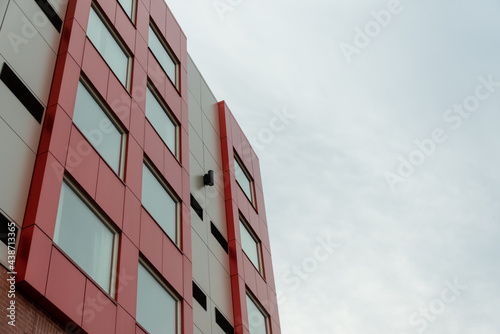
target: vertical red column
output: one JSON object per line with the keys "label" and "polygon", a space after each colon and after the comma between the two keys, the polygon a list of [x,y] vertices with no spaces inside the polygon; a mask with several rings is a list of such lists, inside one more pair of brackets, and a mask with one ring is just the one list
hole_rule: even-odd
{"label": "vertical red column", "polygon": [[[258,159],[248,140],[223,100],[218,104],[219,111],[224,179],[224,189],[226,205],[226,212],[228,231],[231,282],[232,286],[235,333],[249,333],[249,327],[246,297],[249,292],[264,309],[269,319],[269,326],[272,334],[280,334],[279,319],[268,232],[259,163]],[[256,235],[260,242],[261,256],[263,267],[260,271],[253,265],[242,249],[240,227],[240,216],[245,220]],[[236,153],[252,179],[255,195],[253,202],[244,194],[242,189],[238,184],[235,177],[234,154]]]}

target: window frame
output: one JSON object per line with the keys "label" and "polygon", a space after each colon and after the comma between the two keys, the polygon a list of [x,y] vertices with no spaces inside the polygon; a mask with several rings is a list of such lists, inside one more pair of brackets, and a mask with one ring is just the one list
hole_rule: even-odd
{"label": "window frame", "polygon": [[[247,221],[239,211],[240,233],[240,238],[242,250],[247,257],[263,278],[265,278],[264,270],[264,266],[262,252],[262,244],[260,240]],[[248,254],[245,251],[243,247],[241,227],[243,226],[255,243],[257,254],[258,262],[258,266],[255,265]]]}
{"label": "window frame", "polygon": [[[271,333],[270,324],[270,316],[261,305],[257,298],[255,297],[247,287],[246,290],[246,301],[248,304],[248,298],[260,312],[264,318],[266,330],[266,334],[270,334]],[[250,316],[248,312],[248,308],[247,303],[247,319],[249,327],[250,327],[250,320]]]}
{"label": "window frame", "polygon": [[[111,123],[118,131],[121,135],[120,147],[119,152],[120,150],[119,166],[118,171],[115,171],[102,155],[99,151],[97,147],[95,147],[85,135],[78,125],[73,121],[74,113],[72,119],[73,123],[83,136],[113,172],[115,172],[122,181],[124,180],[125,174],[126,157],[127,145],[127,140],[128,134],[126,129],[117,118],[112,110],[107,104],[90,82],[83,74],[80,77],[79,81],[84,87],[107,117]],[[76,109],[76,99],[75,101],[75,111]]]}
{"label": "window frame", "polygon": [[[181,334],[182,324],[182,310],[181,303],[182,299],[167,282],[165,278],[160,274],[157,271],[143,256],[140,256],[138,264],[144,268],[148,273],[159,285],[162,288],[173,298],[176,304],[175,309],[176,313],[175,318],[176,322],[175,325],[175,334]],[[146,329],[138,320],[136,320],[139,325],[143,328]],[[139,284],[137,284],[137,295],[139,292]],[[138,305],[136,305],[136,309],[139,309]],[[137,275],[138,278],[138,272]]]}
{"label": "window frame", "polygon": [[161,225],[153,216],[148,209],[144,204],[142,200],[143,194],[144,180],[142,180],[141,195],[141,206],[146,210],[149,215],[161,229],[164,234],[181,250],[181,217],[182,201],[175,193],[168,183],[157,169],[150,159],[145,155],[143,161],[143,168],[145,167],[149,169],[149,170],[155,178],[159,185],[163,188],[167,195],[171,197],[175,204],[175,240],[172,240],[171,236],[165,231]]}
{"label": "window frame", "polygon": [[[148,77],[146,90],[150,89],[149,90],[158,103],[172,123],[175,128],[175,149],[174,147],[175,152],[172,151],[165,142],[150,119],[146,116],[147,121],[149,122],[162,141],[176,159],[178,161],[180,161],[180,124],[173,114],[173,113],[161,96],[157,89],[152,82],[151,82]],[[145,114],[147,114],[147,98],[146,101],[146,107]]]}
{"label": "window frame", "polygon": [[149,29],[151,29],[162,46],[167,55],[170,57],[175,66],[175,76],[174,80],[172,80],[163,66],[158,59],[157,55],[155,53],[151,48],[149,38],[148,39],[148,48],[151,52],[153,56],[156,60],[169,80],[179,93],[180,85],[180,62],[174,54],[172,50],[169,45],[165,39],[161,34],[154,21],[151,16],[149,20],[148,31],[148,37],[149,35]]}
{"label": "window frame", "polygon": [[126,84],[122,83],[117,74],[113,70],[108,62],[101,53],[92,41],[88,34],[88,27],[86,33],[86,37],[94,47],[97,51],[108,67],[113,74],[122,85],[130,95],[132,76],[133,54],[128,48],[114,27],[103,13],[102,9],[98,5],[95,0],[92,0],[91,7],[91,11],[93,10],[106,28],[109,33],[115,41],[122,51],[127,58],[127,65]]}
{"label": "window frame", "polygon": [[242,160],[235,151],[233,151],[234,161],[234,163],[238,165],[246,178],[248,180],[250,191],[250,199],[244,190],[242,185],[238,182],[238,179],[236,173],[236,166],[235,164],[234,170],[235,180],[238,185],[252,205],[254,209],[256,209],[257,211],[256,205],[256,201],[255,186],[254,181],[247,169]]}
{"label": "window frame", "polygon": [[[110,277],[110,287],[109,292],[105,289],[86,271],[57,243],[54,240],[53,244],[75,265],[91,280],[95,283],[95,285],[107,294],[114,300],[116,297],[118,271],[118,257],[119,249],[120,231],[113,224],[107,216],[102,212],[100,208],[89,196],[69,175],[65,174],[63,177],[63,181],[61,187],[61,191],[64,184],[66,184],[75,194],[81,202],[81,203],[87,207],[106,228],[108,228],[113,235],[111,260],[110,269],[111,270]],[[59,196],[58,211],[61,204]],[[54,225],[54,232],[57,226],[58,225]]]}

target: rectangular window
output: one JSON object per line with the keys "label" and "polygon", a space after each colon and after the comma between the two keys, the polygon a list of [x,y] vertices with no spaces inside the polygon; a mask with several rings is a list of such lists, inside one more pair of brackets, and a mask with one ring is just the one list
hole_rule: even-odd
{"label": "rectangular window", "polygon": [[152,165],[144,161],[143,168],[142,193],[142,203],[145,208],[170,238],[177,244],[178,239],[179,202],[175,197],[172,192],[162,180],[160,175],[149,166]]}
{"label": "rectangular window", "polygon": [[146,117],[163,141],[175,157],[177,158],[178,152],[178,127],[171,114],[168,110],[165,103],[161,102],[161,98],[159,98],[157,93],[152,90],[151,86],[148,84],[146,95]]}
{"label": "rectangular window", "polygon": [[136,320],[151,334],[176,334],[180,332],[179,317],[180,319],[179,303],[178,299],[171,293],[166,285],[150,270],[141,262],[139,263],[138,274],[137,299],[137,311]]}
{"label": "rectangular window", "polygon": [[67,254],[95,281],[106,291],[114,296],[114,280],[116,269],[116,253],[118,241],[118,234],[105,220],[102,215],[95,208],[91,206],[89,201],[82,196],[77,189],[65,181],[62,186],[58,210],[54,235],[54,242]]}
{"label": "rectangular window", "polygon": [[109,114],[103,107],[103,103],[95,98],[95,94],[91,93],[85,84],[80,81],[78,87],[76,101],[73,118],[73,122],[115,172],[121,177],[123,174],[123,163],[122,154],[125,143],[125,137],[122,130],[117,126],[117,122],[112,120]]}
{"label": "rectangular window", "polygon": [[201,206],[192,194],[190,196],[190,200],[191,208],[195,211],[199,218],[203,221],[203,209]]}
{"label": "rectangular window", "polygon": [[193,296],[196,301],[206,310],[207,310],[207,298],[204,292],[199,288],[197,284],[193,281],[192,285],[193,291]]}
{"label": "rectangular window", "polygon": [[118,0],[119,3],[132,22],[134,22],[136,6],[136,0]]}
{"label": "rectangular window", "polygon": [[226,253],[228,253],[228,243],[222,234],[213,223],[211,220],[211,233],[214,237],[219,243]]}
{"label": "rectangular window", "polygon": [[255,235],[248,226],[248,225],[240,215],[240,225],[241,245],[243,250],[253,264],[258,270],[262,275],[261,247],[260,243]]}
{"label": "rectangular window", "polygon": [[7,87],[11,91],[30,113],[35,119],[40,124],[43,116],[44,107],[38,100],[35,96],[23,82],[7,64],[8,63],[4,63],[1,70],[0,75],[0,79]]}
{"label": "rectangular window", "polygon": [[230,323],[224,316],[216,307],[215,310],[215,318],[216,322],[223,331],[227,334],[234,334],[234,329],[232,325]]}
{"label": "rectangular window", "polygon": [[129,63],[130,58],[128,53],[121,45],[121,44],[112,32],[102,15],[98,14],[94,6],[91,7],[87,32],[87,36],[100,54],[117,77],[124,87],[128,89]]}
{"label": "rectangular window", "polygon": [[245,194],[254,207],[255,206],[254,201],[254,187],[253,182],[247,170],[245,169],[243,164],[235,152],[234,153],[235,176],[237,182]]}
{"label": "rectangular window", "polygon": [[62,27],[62,21],[61,19],[51,5],[48,0],[35,0],[35,1],[38,5],[58,32],[60,32]]}
{"label": "rectangular window", "polygon": [[177,81],[178,74],[177,63],[167,45],[159,35],[158,31],[151,21],[149,28],[149,48],[165,72],[170,80],[176,88],[178,85],[178,79]]}
{"label": "rectangular window", "polygon": [[250,334],[269,334],[269,321],[268,317],[262,307],[258,304],[254,298],[250,296],[248,291],[246,296],[247,310],[248,316],[249,330]]}

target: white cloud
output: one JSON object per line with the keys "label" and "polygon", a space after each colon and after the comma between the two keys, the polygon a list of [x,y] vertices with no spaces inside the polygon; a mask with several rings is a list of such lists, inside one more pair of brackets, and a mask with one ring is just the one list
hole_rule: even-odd
{"label": "white cloud", "polygon": [[[208,0],[167,0],[188,38],[188,50],[218,99],[225,99],[248,137],[254,136],[267,126],[274,109],[287,108],[298,117],[259,153],[262,172],[277,286],[286,293],[286,300],[280,304],[282,333],[386,334],[417,333],[419,327],[410,325],[408,318],[439,297],[446,281],[456,277],[469,288],[428,325],[424,333],[488,334],[498,333],[500,298],[498,259],[500,234],[499,121],[500,90],[483,104],[455,131],[442,119],[444,111],[474,92],[479,77],[491,75],[500,82],[500,5],[494,0],[458,1],[400,0],[405,9],[348,65],[339,47],[341,41],[352,41],[355,26],[362,26],[371,19],[370,11],[386,8],[387,1],[243,1],[221,21]],[[417,147],[413,141],[428,138],[436,127],[442,127],[449,137],[396,191],[390,191],[383,174],[398,167],[398,155],[407,156]],[[294,290],[283,278],[283,274],[312,254],[318,236],[331,234],[342,245]]]}

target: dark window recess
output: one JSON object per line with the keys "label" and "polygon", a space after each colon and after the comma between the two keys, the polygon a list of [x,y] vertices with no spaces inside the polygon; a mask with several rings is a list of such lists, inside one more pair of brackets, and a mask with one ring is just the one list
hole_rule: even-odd
{"label": "dark window recess", "polygon": [[42,10],[58,32],[61,32],[62,25],[62,21],[61,19],[47,0],[35,0],[35,1]]}
{"label": "dark window recess", "polygon": [[44,107],[18,77],[5,62],[0,73],[0,79],[18,99],[26,108],[37,121],[40,124],[43,116]]}
{"label": "dark window recess", "polygon": [[[11,223],[1,212],[0,215],[0,241],[4,243],[4,244],[8,246],[8,243],[9,223]],[[15,227],[15,231],[14,232],[17,237],[17,227]]]}
{"label": "dark window recess", "polygon": [[197,201],[191,193],[190,200],[191,206],[195,211],[202,221],[203,221],[203,210],[201,206]]}
{"label": "dark window recess", "polygon": [[219,243],[226,253],[228,253],[228,243],[224,237],[213,223],[212,221],[211,223],[211,232],[212,234]]}
{"label": "dark window recess", "polygon": [[227,319],[223,316],[221,312],[216,308],[215,307],[216,315],[215,313],[216,322],[226,334],[234,334],[234,329]]}
{"label": "dark window recess", "polygon": [[196,301],[206,310],[207,310],[207,300],[206,296],[200,288],[196,285],[194,281],[193,282],[193,296]]}

